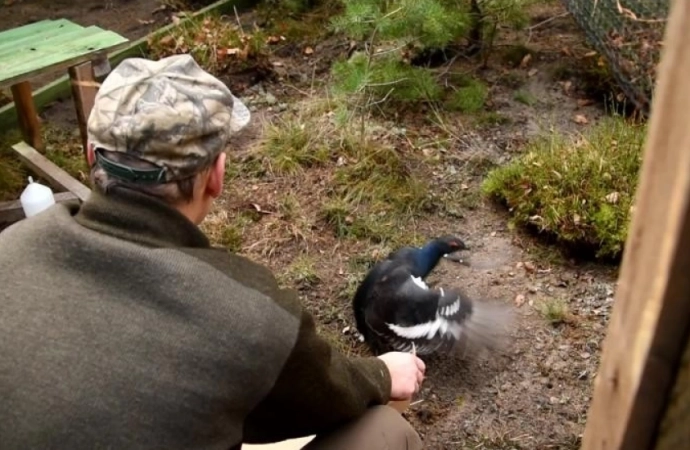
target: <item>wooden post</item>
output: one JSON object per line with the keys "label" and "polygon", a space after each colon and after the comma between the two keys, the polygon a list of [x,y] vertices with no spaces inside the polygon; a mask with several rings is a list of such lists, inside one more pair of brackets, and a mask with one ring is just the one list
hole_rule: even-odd
{"label": "wooden post", "polygon": [[583,439],[582,450],[646,450],[652,448],[687,339],[690,322],[690,130],[687,123],[690,106],[690,86],[687,81],[690,74],[690,2],[674,1],[671,6],[650,120],[634,215],[629,232],[611,319],[604,343],[601,363],[594,387],[594,392]]}
{"label": "wooden post", "polygon": [[20,129],[24,140],[35,149],[39,151],[43,151],[43,142],[41,137],[39,120],[33,99],[31,85],[29,81],[24,81],[11,86],[11,90],[17,114]]}
{"label": "wooden post", "polygon": [[69,68],[68,70],[73,98],[84,151],[84,156],[86,159],[87,143],[87,123],[89,115],[93,107],[99,84],[95,80],[92,63],[88,61],[81,64]]}

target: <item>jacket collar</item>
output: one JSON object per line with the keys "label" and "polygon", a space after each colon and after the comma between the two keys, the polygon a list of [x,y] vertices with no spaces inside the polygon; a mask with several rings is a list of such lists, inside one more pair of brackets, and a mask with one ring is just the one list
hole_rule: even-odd
{"label": "jacket collar", "polygon": [[185,216],[177,210],[169,206],[160,200],[123,187],[116,187],[109,190],[107,196],[93,189],[89,199],[76,208],[74,215],[76,221],[83,226],[115,237],[155,247],[210,247],[209,240],[201,230]]}

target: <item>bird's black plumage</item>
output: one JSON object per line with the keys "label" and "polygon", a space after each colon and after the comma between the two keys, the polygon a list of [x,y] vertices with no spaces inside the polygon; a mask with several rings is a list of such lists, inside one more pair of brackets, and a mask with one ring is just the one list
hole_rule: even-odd
{"label": "bird's black plumage", "polygon": [[408,351],[414,347],[418,354],[427,354],[436,352],[454,344],[460,338],[464,321],[472,313],[473,303],[457,289],[430,289],[424,281],[444,255],[467,248],[463,241],[453,236],[445,236],[429,242],[421,248],[404,247],[393,252],[371,269],[356,291],[353,301],[353,306],[357,329],[374,352],[379,353],[389,350]]}

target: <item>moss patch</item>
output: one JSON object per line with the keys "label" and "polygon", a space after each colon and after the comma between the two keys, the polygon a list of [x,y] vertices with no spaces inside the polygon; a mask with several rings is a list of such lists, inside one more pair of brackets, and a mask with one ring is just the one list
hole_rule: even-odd
{"label": "moss patch", "polygon": [[524,154],[510,163],[489,173],[483,185],[484,193],[507,204],[512,213],[515,224],[534,227],[555,237],[570,248],[594,251],[594,256],[600,258],[616,258],[620,256],[626,238],[640,166],[646,127],[633,125],[618,117],[606,117],[586,134],[575,139],[559,134],[530,143]]}

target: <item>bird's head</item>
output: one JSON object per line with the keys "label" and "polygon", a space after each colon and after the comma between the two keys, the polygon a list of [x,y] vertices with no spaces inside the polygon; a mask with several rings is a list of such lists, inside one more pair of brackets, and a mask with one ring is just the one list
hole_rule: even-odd
{"label": "bird's head", "polygon": [[444,256],[463,250],[469,250],[468,246],[461,239],[456,236],[452,235],[446,235],[436,239],[436,244],[441,251]]}

